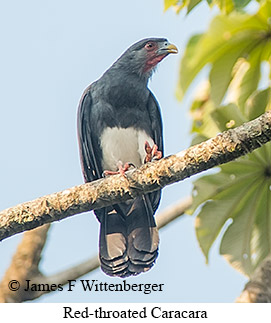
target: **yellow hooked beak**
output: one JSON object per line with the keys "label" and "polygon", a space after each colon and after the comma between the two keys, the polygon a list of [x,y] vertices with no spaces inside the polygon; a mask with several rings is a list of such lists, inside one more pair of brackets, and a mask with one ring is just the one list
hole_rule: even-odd
{"label": "yellow hooked beak", "polygon": [[165,50],[169,53],[172,53],[177,54],[178,52],[178,51],[177,47],[173,44],[169,44],[166,48],[165,46]]}
{"label": "yellow hooked beak", "polygon": [[159,48],[157,52],[159,56],[160,55],[167,54],[171,53],[176,54],[178,53],[178,50],[176,46],[172,44],[166,43],[165,45],[160,48]]}

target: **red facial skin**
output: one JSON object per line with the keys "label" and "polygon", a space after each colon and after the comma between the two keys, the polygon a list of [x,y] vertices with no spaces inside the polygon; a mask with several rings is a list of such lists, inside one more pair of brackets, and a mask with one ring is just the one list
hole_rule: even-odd
{"label": "red facial skin", "polygon": [[157,43],[153,42],[148,42],[145,46],[145,48],[147,52],[147,59],[144,70],[145,73],[148,72],[158,64],[167,54],[159,55],[157,55],[158,46]]}

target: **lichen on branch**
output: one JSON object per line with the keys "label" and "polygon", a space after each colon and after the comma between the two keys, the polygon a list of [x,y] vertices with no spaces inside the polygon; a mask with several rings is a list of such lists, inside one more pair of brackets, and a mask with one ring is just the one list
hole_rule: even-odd
{"label": "lichen on branch", "polygon": [[217,136],[199,144],[191,147],[186,150],[154,162],[148,163],[137,169],[127,172],[126,176],[116,175],[70,188],[63,191],[44,196],[32,201],[15,206],[0,212],[0,241],[17,233],[32,229],[47,223],[53,222],[73,215],[121,202],[135,197],[141,194],[157,190],[172,183],[177,182],[218,165],[228,162],[248,153],[255,149],[260,147],[265,143],[271,140],[271,111],[267,111],[266,113],[254,120],[246,123],[234,129],[229,130],[217,135]]}

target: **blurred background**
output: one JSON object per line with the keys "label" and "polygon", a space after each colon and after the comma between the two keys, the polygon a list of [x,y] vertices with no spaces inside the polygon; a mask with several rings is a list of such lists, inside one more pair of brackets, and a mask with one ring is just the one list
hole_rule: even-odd
{"label": "blurred background", "polygon": [[[32,199],[83,183],[79,160],[76,131],[76,115],[79,99],[87,85],[97,79],[132,43],[147,37],[165,37],[179,48],[179,54],[170,56],[161,63],[149,84],[161,106],[164,126],[165,155],[173,154],[187,148],[191,142],[190,130],[191,123],[188,112],[192,91],[204,77],[205,69],[198,77],[182,102],[178,102],[175,96],[180,60],[187,42],[192,35],[206,30],[211,18],[218,12],[202,4],[186,17],[184,13],[176,15],[172,9],[164,13],[162,0],[136,1],[118,0],[114,1],[64,0],[52,1],[14,0],[2,3],[0,15],[1,39],[1,54],[0,138],[1,153],[0,158],[0,206],[1,210]],[[152,283],[165,284],[164,291],[146,295],[138,292],[94,292],[83,292],[79,286],[72,292],[54,292],[39,298],[34,302],[233,302],[243,289],[246,278],[230,267],[218,253],[217,242],[211,250],[210,262],[207,266],[196,239],[194,229],[194,218],[187,215],[176,220],[160,231],[160,254],[156,265],[148,272],[137,277],[126,279],[130,283]],[[41,263],[42,273],[49,275],[64,270],[97,254],[98,248],[98,223],[93,213],[85,213],[54,223],[51,227]],[[159,211],[191,193],[193,178],[183,182],[165,187]],[[23,235],[19,234],[0,243],[0,277],[2,277]],[[98,269],[82,278],[110,283],[121,282],[105,275]]]}

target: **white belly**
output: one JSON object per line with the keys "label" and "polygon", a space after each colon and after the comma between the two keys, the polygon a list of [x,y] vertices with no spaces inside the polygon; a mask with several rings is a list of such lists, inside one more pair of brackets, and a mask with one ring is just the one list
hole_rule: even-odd
{"label": "white belly", "polygon": [[111,128],[106,128],[103,132],[101,138],[101,145],[103,157],[103,170],[117,171],[119,162],[124,163],[131,163],[138,167],[142,165],[146,156],[145,147],[145,141],[148,141],[151,147],[152,147],[154,143],[151,137],[149,137],[145,131],[141,130],[137,130],[131,127],[129,128],[122,128],[115,127]]}

